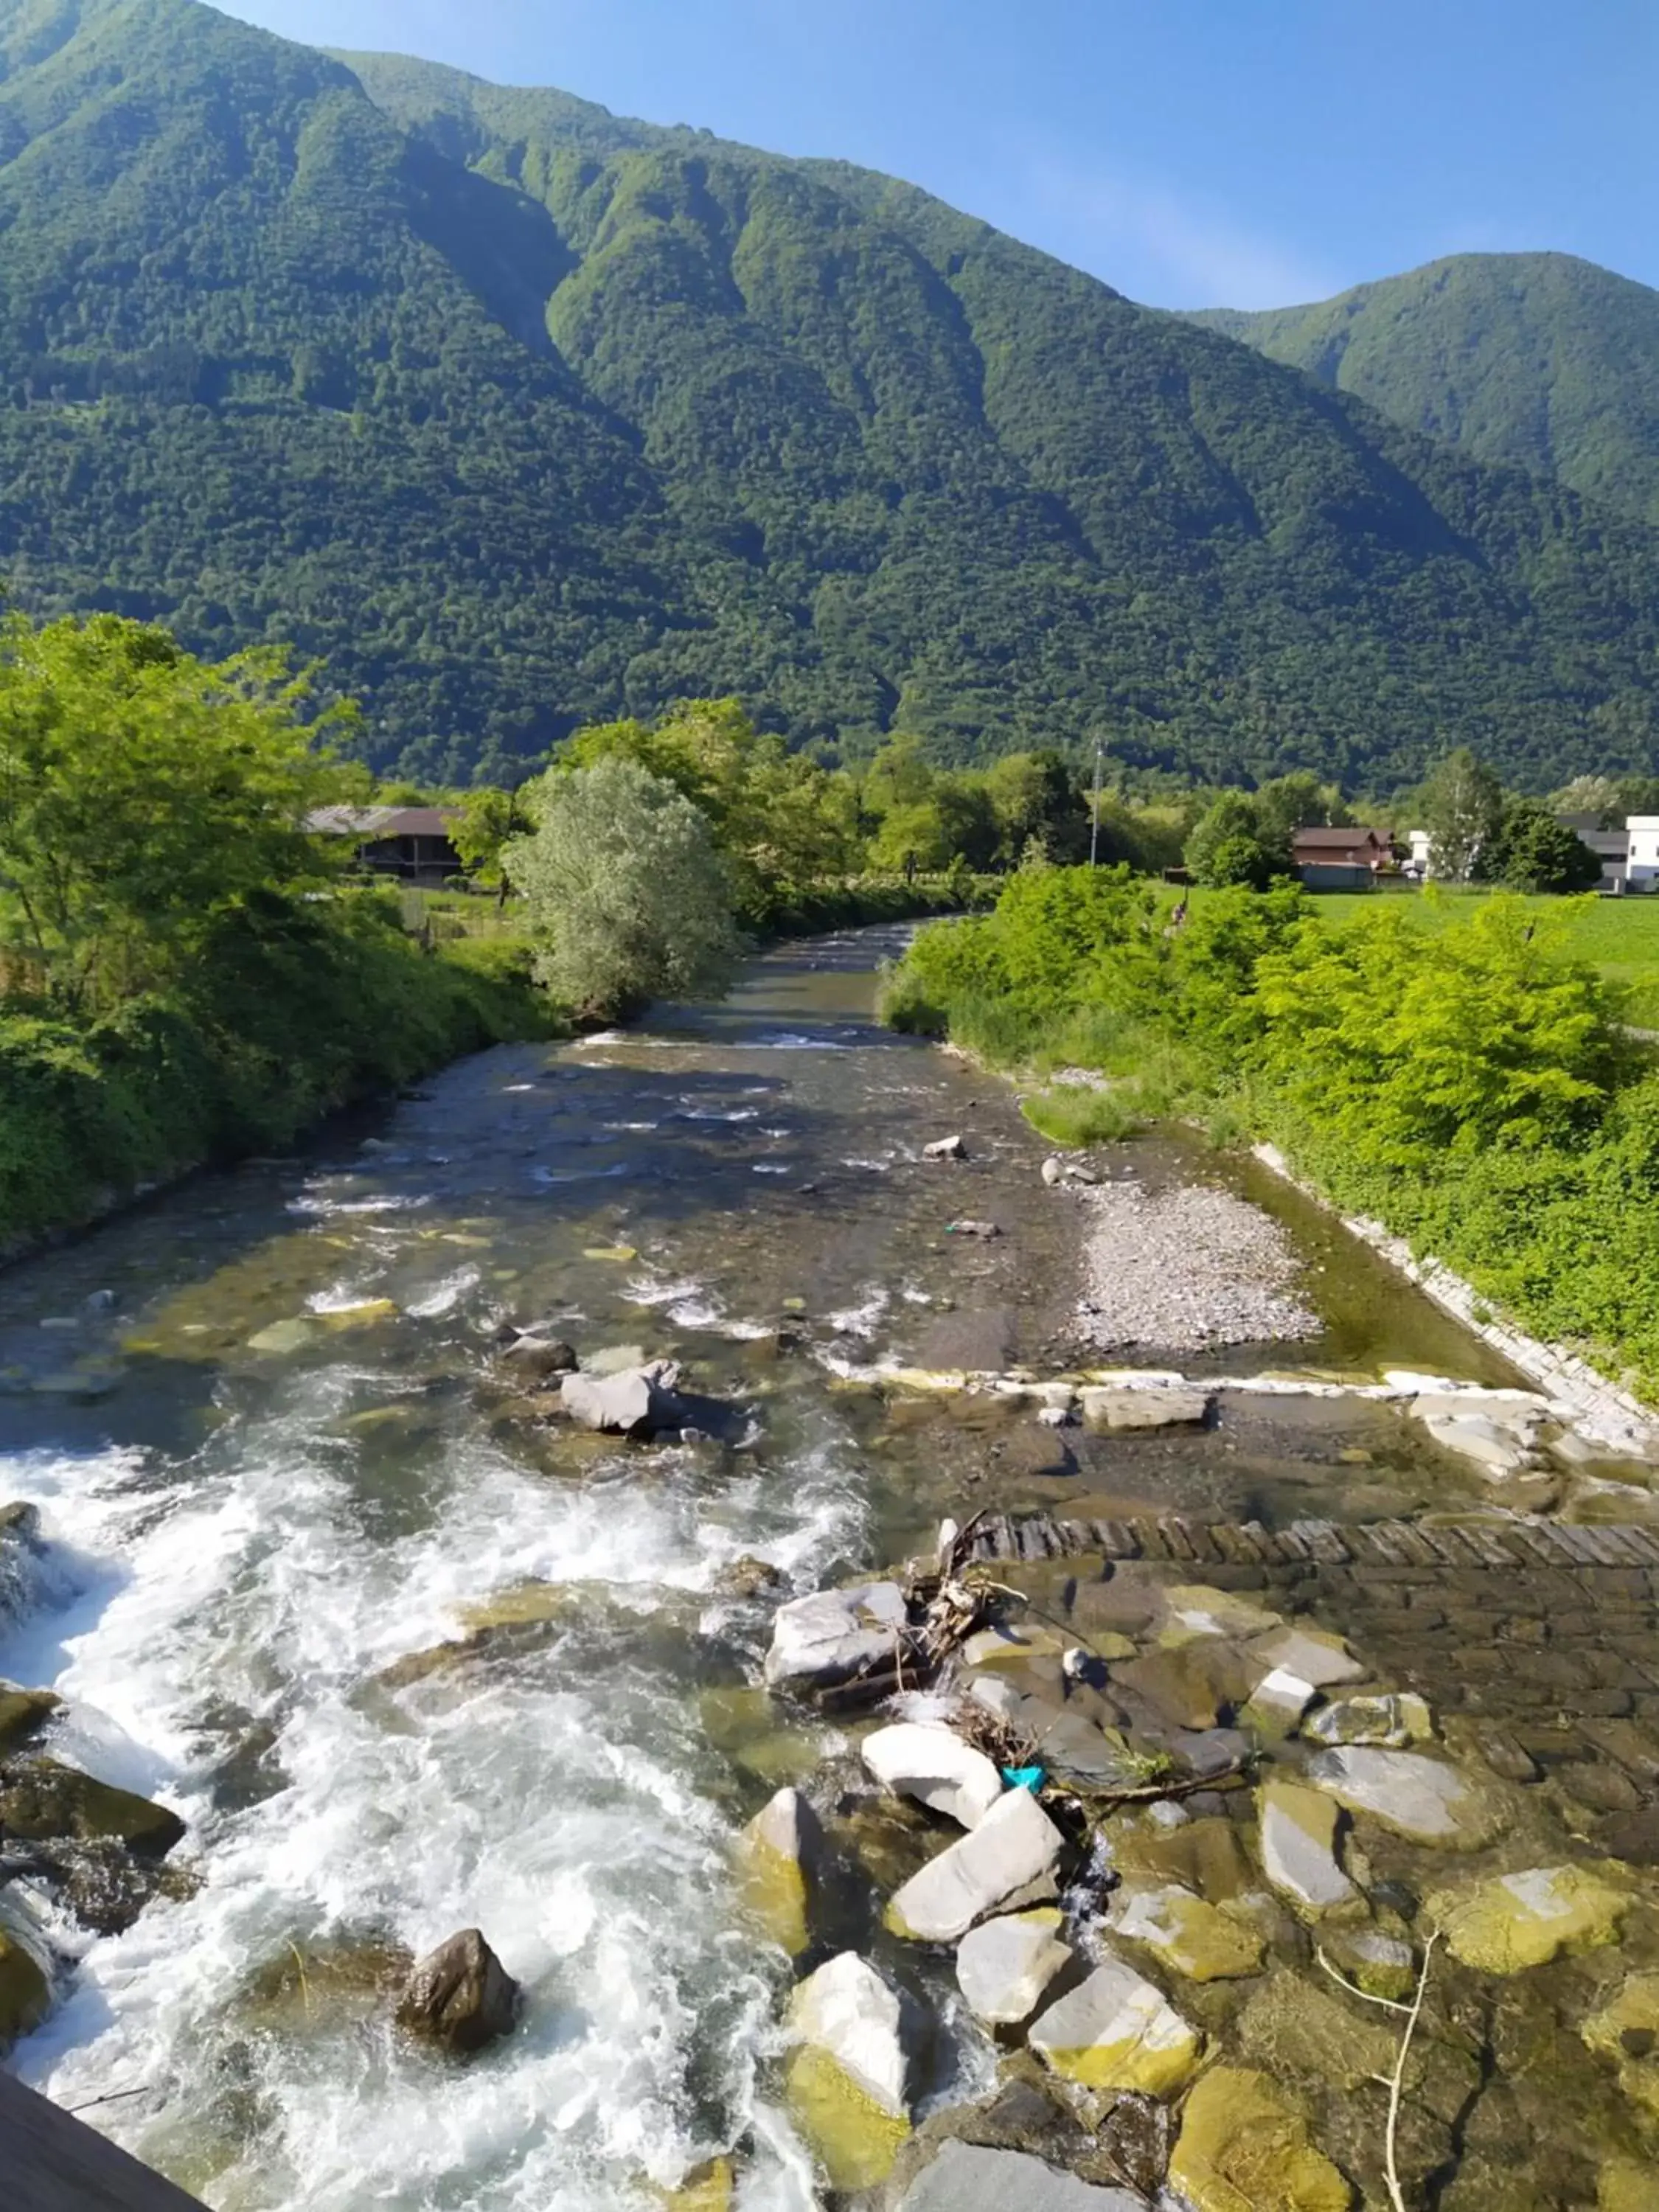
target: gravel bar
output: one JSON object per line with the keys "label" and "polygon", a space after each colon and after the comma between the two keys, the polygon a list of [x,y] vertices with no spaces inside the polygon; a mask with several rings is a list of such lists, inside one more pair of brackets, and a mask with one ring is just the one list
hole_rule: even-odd
{"label": "gravel bar", "polygon": [[1320,1334],[1321,1322],[1295,1293],[1296,1261],[1286,1236],[1267,1213],[1228,1192],[1200,1184],[1152,1192],[1127,1181],[1082,1190],[1087,1228],[1079,1317],[1085,1333],[1102,1351],[1142,1346],[1176,1352],[1273,1340],[1302,1340]]}

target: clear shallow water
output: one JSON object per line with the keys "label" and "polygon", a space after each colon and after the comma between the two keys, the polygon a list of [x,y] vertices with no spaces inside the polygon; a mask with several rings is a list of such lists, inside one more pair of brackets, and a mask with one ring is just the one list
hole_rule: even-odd
{"label": "clear shallow water", "polygon": [[[916,1536],[959,1502],[1052,1502],[1056,1485],[1242,1507],[1331,1480],[1340,1437],[1274,1431],[1137,1447],[1056,1474],[1048,1435],[990,1407],[897,1407],[839,1387],[833,1365],[886,1355],[946,1365],[1059,1362],[1067,1348],[1077,1222],[1036,1176],[1042,1149],[1000,1085],[868,1024],[876,932],[773,957],[725,1006],[656,1019],[640,1033],[487,1054],[311,1158],[202,1181],[0,1284],[0,1497],[37,1500],[55,1543],[44,1605],[0,1639],[0,1674],[54,1686],[70,1703],[53,1749],[112,1781],[166,1798],[189,1821],[197,1894],[155,1905],[122,1938],[58,1937],[82,1955],[67,2002],[16,2057],[22,2075],[69,2105],[141,2087],[98,2122],[224,2212],[573,2212],[645,2203],[705,2156],[744,2140],[747,2212],[810,2205],[805,2168],[769,2097],[781,1968],[737,1920],[726,1873],[731,1838],[769,1786],[710,1741],[702,1698],[754,1679],[765,1614],[720,1596],[721,1569],[757,1556],[803,1587]],[[584,1349],[628,1344],[687,1359],[696,1383],[739,1409],[727,1439],[647,1455],[538,1427],[488,1367],[489,1333],[503,1316],[551,1322]],[[477,1924],[528,1992],[522,2032],[479,2063],[451,2069],[404,2050],[385,2027],[384,1961]],[[1403,1290],[1358,1350],[1424,1364],[1450,1336]],[[470,1659],[378,1681],[384,1670],[502,1617],[515,1623]],[[923,1165],[922,1145],[961,1127],[974,1150],[966,1169]],[[991,1214],[1008,1233],[988,1246],[945,1236],[952,1218]],[[777,1351],[779,1324],[805,1332],[807,1351]]]}

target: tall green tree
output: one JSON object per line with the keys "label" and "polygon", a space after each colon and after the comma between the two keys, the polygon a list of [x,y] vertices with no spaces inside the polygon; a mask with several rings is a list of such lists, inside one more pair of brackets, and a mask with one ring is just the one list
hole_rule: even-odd
{"label": "tall green tree", "polygon": [[1527,894],[1565,894],[1592,890],[1601,881],[1601,860],[1574,830],[1559,820],[1551,808],[1536,800],[1523,799],[1511,801],[1505,810],[1482,872],[1508,889]]}
{"label": "tall green tree", "polygon": [[198,660],[161,629],[106,615],[35,629],[18,615],[0,623],[0,939],[49,996],[77,1011],[142,987],[177,968],[220,912],[251,895],[319,878],[327,863],[303,828],[306,811],[338,787],[324,740],[351,726],[345,710],[307,724],[308,678],[294,673],[282,652],[260,648],[215,665]]}
{"label": "tall green tree", "polygon": [[1504,788],[1497,775],[1468,747],[1460,747],[1437,763],[1419,793],[1422,825],[1431,835],[1431,872],[1443,881],[1465,882],[1480,871],[1482,855],[1491,851],[1501,827],[1504,805]]}
{"label": "tall green tree", "polygon": [[1186,844],[1185,860],[1199,884],[1214,888],[1239,886],[1261,890],[1291,872],[1291,852],[1288,834],[1265,824],[1255,798],[1241,792],[1226,792],[1218,797],[1194,828]]}
{"label": "tall green tree", "polygon": [[661,995],[703,996],[717,994],[728,979],[738,951],[728,873],[707,817],[676,787],[623,753],[612,752],[580,769],[548,775],[535,797],[538,829],[505,848],[507,872],[528,903],[538,978],[557,998],[586,1013],[614,1019]]}

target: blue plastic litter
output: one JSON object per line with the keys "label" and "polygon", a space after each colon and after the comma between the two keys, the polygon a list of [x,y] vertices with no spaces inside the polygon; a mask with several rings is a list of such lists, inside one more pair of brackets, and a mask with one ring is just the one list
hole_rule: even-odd
{"label": "blue plastic litter", "polygon": [[1036,1795],[1046,1779],[1046,1769],[1041,1765],[1015,1768],[1004,1768],[1001,1771],[1001,1778],[1005,1784],[1011,1789],[1024,1789]]}

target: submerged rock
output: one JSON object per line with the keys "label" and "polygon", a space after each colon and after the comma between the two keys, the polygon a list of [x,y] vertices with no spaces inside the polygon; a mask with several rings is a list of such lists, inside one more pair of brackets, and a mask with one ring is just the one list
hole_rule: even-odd
{"label": "submerged rock", "polygon": [[903,2008],[897,1994],[870,1963],[849,1951],[831,1960],[796,1989],[788,2008],[787,2025],[799,2044],[787,2067],[786,2090],[791,2116],[816,2154],[832,2189],[847,2191],[873,2188],[886,2179],[910,2129],[908,2091],[911,2057]]}
{"label": "submerged rock", "polygon": [[890,1655],[908,1618],[904,1593],[896,1583],[886,1582],[814,1593],[781,1607],[774,1619],[773,1640],[763,1670],[769,1685],[801,1689],[825,1688],[843,1682],[860,1667]]}
{"label": "submerged rock", "polygon": [[923,1148],[923,1158],[931,1161],[951,1160],[964,1160],[967,1157],[967,1147],[964,1139],[959,1134],[952,1134],[925,1145]]}
{"label": "submerged rock", "polygon": [[[1398,2036],[1382,2016],[1341,1999],[1328,1988],[1286,1971],[1277,1971],[1251,1996],[1237,2024],[1238,2047],[1246,2059],[1278,2080],[1287,2076],[1316,2084],[1328,2084],[1348,2094],[1390,2073],[1398,2052]],[[1418,2052],[1408,2081],[1420,2077],[1425,2057]]]}
{"label": "submerged rock", "polygon": [[1144,2212],[1144,2200],[1124,2190],[1092,2184],[1057,2170],[1028,2154],[951,2141],[911,2185],[901,2201],[900,2212]]}
{"label": "submerged rock", "polygon": [[1321,1948],[1336,1968],[1365,1994],[1401,2002],[1410,1997],[1417,1986],[1419,1966],[1411,1942],[1376,1927],[1338,1925],[1322,1931]]}
{"label": "submerged rock", "polygon": [[1331,1796],[1286,1783],[1271,1782],[1259,1791],[1260,1838],[1263,1870],[1272,1887],[1309,1917],[1364,1908],[1364,1899],[1339,1863],[1336,1846],[1340,1808]]}
{"label": "submerged rock", "polygon": [[1419,1753],[1362,1747],[1340,1747],[1317,1754],[1308,1768],[1308,1780],[1351,1811],[1365,1814],[1396,1832],[1417,1842],[1462,1850],[1480,1848],[1494,1827],[1494,1809],[1455,1767]]}
{"label": "submerged rock", "polygon": [[1031,2017],[1055,1976],[1070,1964],[1074,1954],[1058,1935],[1063,1921],[1058,1910],[1040,1909],[987,1921],[964,1936],[957,1954],[957,1978],[963,1996],[975,2017],[988,2026],[1018,2026]]}
{"label": "submerged rock", "polygon": [[184,1821],[170,1809],[86,1775],[44,1755],[13,1764],[0,1771],[0,1832],[22,1840],[117,1840],[137,1856],[159,1859],[173,1849],[186,1832]]}
{"label": "submerged rock", "polygon": [[1224,2066],[1201,2077],[1188,2100],[1170,2169],[1171,2183],[1196,2212],[1351,2212],[1353,2191],[1338,2168],[1311,2143],[1306,2119],[1265,2074]]}
{"label": "submerged rock", "polygon": [[471,2053],[514,2032],[521,1993],[478,1929],[459,1932],[415,1966],[397,2008],[398,2024],[410,2033],[459,2054]]}
{"label": "submerged rock", "polygon": [[1029,2033],[1030,2045],[1060,2077],[1091,2090],[1136,2092],[1160,2098],[1171,2097],[1182,2088],[1196,2069],[1202,2047],[1200,2036],[1166,2001],[1160,1991],[1122,1961],[1111,1959],[1041,2015]]}
{"label": "submerged rock", "polygon": [[535,1382],[574,1372],[578,1367],[577,1353],[568,1342],[526,1334],[517,1338],[498,1354],[499,1363],[520,1380]]}
{"label": "submerged rock", "polygon": [[823,1830],[810,1802],[793,1788],[781,1788],[743,1832],[738,1844],[739,1892],[748,1911],[767,1934],[793,1958],[810,1948],[813,1891],[822,1871],[823,1847]]}
{"label": "submerged rock", "polygon": [[1202,1982],[1246,1978],[1261,1971],[1263,1942],[1256,1931],[1178,1884],[1154,1886],[1129,1881],[1113,1896],[1105,1923],[1121,1938],[1146,1945],[1167,1967],[1193,1981]]}
{"label": "submerged rock", "polygon": [[1249,1644],[1249,1655],[1266,1673],[1279,1668],[1322,1690],[1364,1678],[1368,1669],[1354,1656],[1340,1637],[1303,1626],[1289,1626]]}
{"label": "submerged rock", "polygon": [[1443,1929],[1449,1950],[1461,1962],[1485,1972],[1506,1975],[1547,1963],[1563,1952],[1588,1950],[1613,1942],[1632,1897],[1581,1866],[1568,1865],[1524,1871],[1497,1878],[1465,1892],[1444,1891],[1428,1898],[1427,1912]]}
{"label": "submerged rock", "polygon": [[863,1761],[869,1772],[888,1790],[915,1799],[969,1829],[975,1827],[1005,1793],[1001,1777],[991,1759],[943,1726],[900,1723],[875,1731],[862,1745]]}
{"label": "submerged rock", "polygon": [[1048,1886],[1065,1840],[1028,1790],[1009,1790],[972,1831],[928,1863],[892,1898],[883,1917],[890,1932],[917,1942],[955,1942],[981,1919],[1012,1900],[1026,1901],[1037,1885]]}
{"label": "submerged rock", "polygon": [[1583,2023],[1581,2033],[1587,2047],[1619,2066],[1620,2087],[1627,2096],[1650,2113],[1659,2117],[1659,1971],[1632,1973],[1607,2005]]}
{"label": "submerged rock", "polygon": [[1313,1716],[1304,1730],[1307,1737],[1323,1745],[1404,1749],[1434,1739],[1433,1720],[1428,1704],[1419,1696],[1404,1693],[1345,1698],[1329,1705]]}

